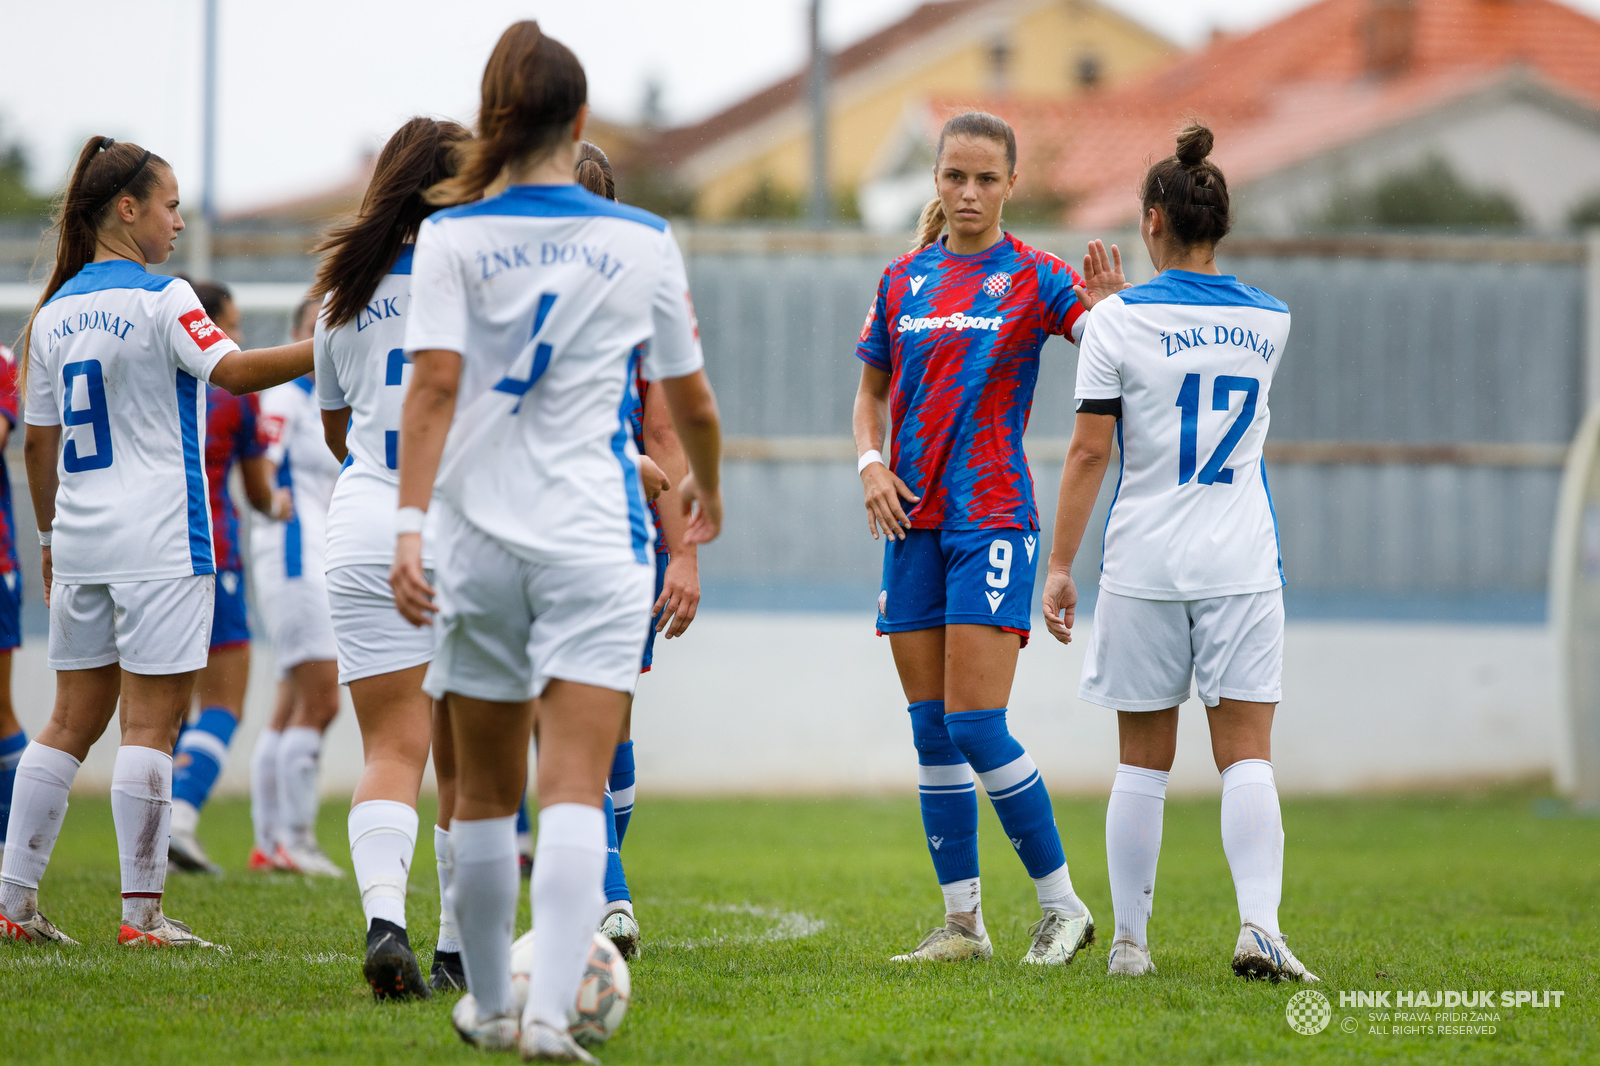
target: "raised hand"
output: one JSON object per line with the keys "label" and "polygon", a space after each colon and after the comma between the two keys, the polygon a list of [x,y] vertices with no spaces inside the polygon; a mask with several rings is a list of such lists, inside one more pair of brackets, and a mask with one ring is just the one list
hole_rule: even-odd
{"label": "raised hand", "polygon": [[1119,248],[1115,245],[1110,246],[1109,255],[1103,241],[1097,239],[1090,242],[1083,263],[1082,277],[1083,283],[1074,287],[1074,291],[1085,310],[1089,310],[1106,297],[1131,287],[1124,276]]}

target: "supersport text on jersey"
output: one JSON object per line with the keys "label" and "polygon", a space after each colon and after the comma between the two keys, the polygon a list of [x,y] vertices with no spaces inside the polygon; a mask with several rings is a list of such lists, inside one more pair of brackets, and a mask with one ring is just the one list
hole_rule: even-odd
{"label": "supersport text on jersey", "polygon": [[921,500],[907,511],[913,529],[1038,529],[1038,513],[1022,442],[1038,372],[1039,352],[1049,334],[1072,337],[1084,311],[1072,289],[1081,279],[1069,265],[1006,234],[995,246],[974,255],[949,253],[943,240],[893,261],[884,273],[860,337],[858,358],[890,373],[891,459],[893,470]]}

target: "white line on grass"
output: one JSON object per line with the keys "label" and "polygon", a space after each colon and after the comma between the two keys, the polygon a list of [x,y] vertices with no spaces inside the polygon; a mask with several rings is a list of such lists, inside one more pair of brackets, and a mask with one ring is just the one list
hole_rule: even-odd
{"label": "white line on grass", "polygon": [[800,939],[817,934],[825,928],[825,921],[799,912],[756,906],[749,903],[733,904],[703,903],[695,901],[672,901],[668,906],[696,906],[709,913],[741,914],[770,921],[772,925],[766,929],[755,933],[722,934],[715,931],[711,937],[665,938],[657,942],[663,947],[693,950],[697,948],[744,943],[767,943]]}

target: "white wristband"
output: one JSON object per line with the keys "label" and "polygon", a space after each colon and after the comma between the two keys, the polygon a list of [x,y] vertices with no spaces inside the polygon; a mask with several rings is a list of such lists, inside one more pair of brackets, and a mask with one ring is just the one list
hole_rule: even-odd
{"label": "white wristband", "polygon": [[425,519],[425,513],[422,509],[415,507],[400,507],[396,513],[396,534],[422,533]]}
{"label": "white wristband", "polygon": [[874,449],[868,451],[859,457],[858,464],[858,474],[862,472],[870,465],[884,462],[881,451]]}
{"label": "white wristband", "polygon": [[42,530],[38,531],[39,541],[40,545],[47,547],[51,546],[53,534],[53,529],[48,530]]}

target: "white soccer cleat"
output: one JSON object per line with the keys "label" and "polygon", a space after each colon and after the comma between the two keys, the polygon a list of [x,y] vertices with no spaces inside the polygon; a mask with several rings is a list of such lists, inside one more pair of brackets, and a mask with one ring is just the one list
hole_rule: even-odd
{"label": "white soccer cleat", "polygon": [[1042,918],[1029,929],[1032,940],[1029,950],[1020,961],[1026,965],[1069,965],[1078,953],[1093,943],[1095,931],[1092,916],[1086,906],[1081,913],[1073,914],[1046,908]]}
{"label": "white soccer cleat", "polygon": [[38,945],[53,943],[65,946],[79,946],[79,943],[59,930],[41,913],[37,912],[28,919],[21,921],[13,921],[0,912],[0,940],[11,940],[23,943]]}
{"label": "white soccer cleat", "polygon": [[486,1050],[514,1050],[518,1048],[520,1031],[518,1014],[514,1013],[480,1019],[476,999],[470,992],[463,995],[451,1012],[452,1023],[463,1041],[468,1044]]}
{"label": "white soccer cleat", "polygon": [[1290,951],[1283,936],[1274,937],[1255,924],[1246,922],[1242,926],[1233,956],[1232,967],[1235,974],[1248,979],[1266,979],[1275,983],[1287,980],[1311,983],[1320,982],[1320,978],[1310,972]]}
{"label": "white soccer cleat", "polygon": [[187,872],[196,872],[215,875],[222,875],[223,871],[221,867],[210,860],[195,831],[191,830],[173,828],[169,840],[169,862],[180,870]]}
{"label": "white soccer cleat", "polygon": [[141,930],[125,923],[120,926],[118,941],[119,946],[130,947],[218,948],[220,947],[197,936],[185,923],[161,915],[155,925],[148,929]]}
{"label": "white soccer cleat", "polygon": [[978,934],[965,923],[951,920],[948,916],[946,925],[933,930],[909,953],[893,956],[891,960],[895,962],[988,960],[992,958],[993,952],[991,941],[986,934]]}
{"label": "white soccer cleat", "polygon": [[610,911],[602,918],[599,928],[600,934],[610,940],[625,959],[632,959],[638,956],[640,949],[640,928],[636,918],[625,910],[619,908]]}
{"label": "white soccer cleat", "polygon": [[346,876],[346,871],[332,862],[316,845],[306,846],[290,846],[280,845],[277,854],[279,860],[288,862],[287,869],[310,876],[322,876],[338,879]]}
{"label": "white soccer cleat", "polygon": [[1148,948],[1137,944],[1129,938],[1124,937],[1114,940],[1108,959],[1108,975],[1140,976],[1157,972],[1150,955]]}
{"label": "white soccer cleat", "polygon": [[580,1046],[568,1032],[541,1022],[532,1022],[524,1027],[520,1039],[521,1056],[524,1061],[578,1062],[599,1066],[599,1060]]}

